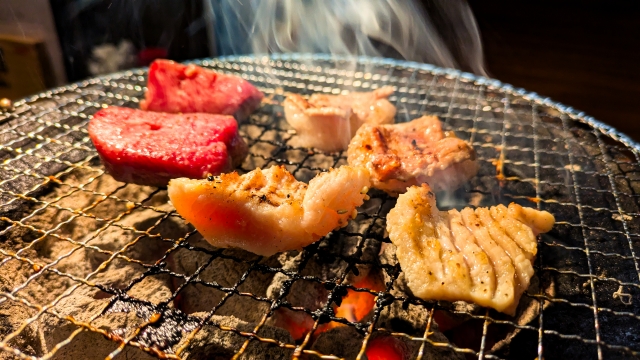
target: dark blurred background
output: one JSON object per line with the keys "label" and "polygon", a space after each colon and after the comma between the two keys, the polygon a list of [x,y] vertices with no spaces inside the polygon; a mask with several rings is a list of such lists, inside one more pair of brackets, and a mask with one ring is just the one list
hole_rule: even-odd
{"label": "dark blurred background", "polygon": [[585,112],[589,115],[614,126],[640,142],[640,2],[616,0],[604,1],[580,0],[540,0],[523,2],[504,0],[469,0],[480,30],[489,75],[500,80],[541,94]]}
{"label": "dark blurred background", "polygon": [[[504,82],[535,92],[571,106],[615,127],[640,142],[640,119],[635,106],[640,100],[640,2],[619,0],[603,1],[579,0],[518,2],[506,0],[468,0],[480,30],[488,75]],[[19,97],[67,82],[77,81],[94,75],[134,66],[144,66],[158,56],[181,60],[213,56],[219,53],[215,27],[208,16],[217,1],[187,0],[139,1],[56,0],[1,0],[0,12],[0,96]],[[433,11],[433,2],[420,0],[428,11]],[[22,65],[7,69],[12,60]]]}

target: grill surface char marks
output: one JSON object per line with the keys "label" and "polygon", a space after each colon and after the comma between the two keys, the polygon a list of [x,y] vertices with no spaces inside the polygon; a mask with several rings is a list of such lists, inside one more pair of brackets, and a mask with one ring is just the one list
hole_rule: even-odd
{"label": "grill surface char marks", "polygon": [[[270,324],[279,308],[305,313],[316,327],[332,319],[348,326],[338,330],[358,333],[358,354],[379,334],[391,334],[426,353],[454,352],[460,355],[506,358],[633,357],[640,351],[640,270],[639,152],[634,143],[576,112],[499,83],[425,65],[364,59],[355,68],[347,61],[333,61],[320,57],[290,56],[276,56],[271,59],[245,57],[202,61],[203,66],[240,75],[258,85],[270,100],[239,129],[251,150],[240,172],[281,163],[300,180],[307,181],[318,172],[347,163],[345,153],[331,154],[290,146],[293,134],[283,118],[281,103],[287,91],[308,94],[312,92],[368,91],[388,84],[396,88],[389,100],[398,107],[397,121],[407,121],[426,113],[441,116],[445,128],[475,146],[481,168],[477,176],[451,196],[438,196],[438,206],[443,209],[514,202],[552,212],[558,221],[553,231],[541,236],[535,265],[538,284],[523,294],[524,309],[514,319],[483,309],[417,300],[405,290],[401,273],[384,232],[384,217],[395,201],[374,190],[355,221],[302,251],[288,268],[277,258],[257,258],[241,253],[202,246],[194,232],[166,205],[166,191],[114,182],[106,175],[86,134],[86,122],[101,107],[111,105],[138,107],[145,81],[145,71],[137,70],[90,80],[51,91],[16,103],[14,110],[1,114],[0,221],[0,311],[8,316],[0,341],[0,355],[64,357],[87,335],[103,342],[105,354],[202,357],[214,350],[251,359],[264,352],[287,358],[293,354],[326,355],[310,336],[297,342]],[[359,289],[377,296],[373,313],[359,324],[334,316],[333,303],[354,287],[349,281],[354,273],[371,267],[380,270],[385,281],[385,290]],[[298,282],[325,289],[319,306],[310,310],[295,301]],[[468,320],[456,330],[440,327],[450,342],[431,333],[443,315]],[[87,296],[101,304],[92,312],[66,317],[71,308]],[[212,294],[212,302],[187,302],[201,291]],[[176,265],[177,255],[193,253],[194,263]],[[41,329],[68,329],[59,337],[37,333]],[[249,316],[238,311],[238,303],[260,309]],[[470,330],[479,334],[466,344],[458,334]],[[217,269],[234,268],[234,276],[223,279]],[[334,264],[324,274],[318,264]]]}

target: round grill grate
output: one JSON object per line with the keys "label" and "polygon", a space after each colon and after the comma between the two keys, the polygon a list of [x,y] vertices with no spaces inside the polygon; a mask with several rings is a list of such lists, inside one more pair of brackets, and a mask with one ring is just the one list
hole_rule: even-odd
{"label": "round grill grate", "polygon": [[[487,310],[424,301],[401,294],[400,266],[377,255],[387,247],[384,219],[394,200],[375,190],[349,226],[306,248],[286,265],[237,251],[214,249],[192,240],[198,235],[166,203],[166,190],[113,182],[105,172],[88,137],[86,124],[96,110],[111,105],[137,107],[144,93],[146,70],[127,71],[59,88],[16,102],[14,109],[0,114],[0,203],[0,350],[0,359],[11,354],[23,358],[70,357],[93,334],[112,347],[92,351],[95,358],[122,356],[195,357],[221,350],[206,342],[210,338],[225,338],[233,346],[228,356],[248,357],[261,345],[264,353],[332,359],[347,355],[326,353],[314,343],[319,329],[330,320],[354,330],[359,342],[353,353],[362,356],[372,340],[382,332],[416,346],[418,356],[428,358],[432,348],[477,358],[633,358],[640,352],[640,158],[639,147],[625,136],[572,109],[495,81],[428,65],[360,57],[356,62],[323,56],[283,55],[268,57],[235,57],[198,61],[199,65],[241,76],[257,85],[269,99],[240,129],[251,150],[239,172],[282,163],[299,179],[306,181],[320,171],[346,163],[346,153],[324,153],[288,145],[293,133],[284,120],[280,104],[286,93],[366,91],[390,84],[396,91],[390,99],[398,107],[398,122],[429,114],[439,115],[446,128],[474,145],[481,165],[480,173],[460,190],[438,199],[441,209],[515,202],[554,213],[557,221],[554,230],[541,236],[536,264],[537,282],[523,297],[526,308],[515,319]],[[308,315],[316,335],[308,333],[296,341],[270,330],[270,319],[283,309]],[[375,295],[374,312],[357,323],[336,315],[334,308],[348,290]],[[303,282],[323,287],[327,292],[316,307],[291,300],[290,291]],[[425,314],[422,328],[382,320],[387,309]],[[379,292],[352,281],[363,269],[379,271],[385,284]],[[444,331],[449,340],[434,335],[436,321],[446,316],[464,319],[467,326]],[[254,309],[254,319],[246,322],[228,320],[238,310],[231,305],[236,301]],[[246,284],[272,281],[279,278],[277,292],[260,292]],[[195,307],[190,298],[216,291],[215,301]],[[180,252],[197,259],[195,267],[177,266]],[[210,272],[214,267],[232,266],[234,271]],[[332,264],[332,271],[319,271],[317,264]],[[103,274],[122,269],[115,278]],[[108,324],[126,324],[116,330]]]}

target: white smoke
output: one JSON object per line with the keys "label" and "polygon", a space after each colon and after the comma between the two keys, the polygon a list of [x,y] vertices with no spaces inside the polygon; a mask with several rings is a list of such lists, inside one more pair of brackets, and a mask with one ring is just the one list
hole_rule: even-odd
{"label": "white smoke", "polygon": [[485,75],[481,43],[475,20],[465,0],[433,0],[430,7],[431,15],[413,0],[204,0],[209,2],[205,8],[214,12],[217,48],[224,55],[283,53],[323,53],[337,55],[370,56],[386,56],[390,53],[407,60],[434,64],[439,66],[465,69],[481,75]]}

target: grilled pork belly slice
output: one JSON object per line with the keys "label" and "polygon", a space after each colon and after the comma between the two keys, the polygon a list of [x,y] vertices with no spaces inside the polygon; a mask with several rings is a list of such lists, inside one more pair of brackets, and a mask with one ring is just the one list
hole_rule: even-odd
{"label": "grilled pork belly slice", "polygon": [[415,295],[426,300],[468,301],[514,316],[521,295],[528,287],[534,272],[532,265],[537,248],[536,234],[550,231],[556,221],[550,213],[522,207],[512,202],[508,208],[502,205],[486,208],[440,211],[436,208],[436,197],[427,184],[410,187],[405,194],[400,195],[396,205],[387,215],[387,229],[390,239],[397,248],[396,255],[408,282],[408,286]]}
{"label": "grilled pork belly slice", "polygon": [[247,145],[239,134],[236,120],[232,116],[200,113],[180,114],[171,114],[111,106],[96,113],[88,124],[89,136],[108,172],[118,181],[154,186],[166,186],[170,179],[179,177],[204,178],[210,173],[216,175],[230,170],[242,163],[248,152]]}
{"label": "grilled pork belly slice", "polygon": [[145,99],[139,104],[141,109],[146,110],[173,113],[192,113],[196,112],[217,114],[232,115],[241,121],[258,108],[264,96],[255,86],[240,77],[212,71],[192,64],[186,65],[167,60],[156,60],[150,65]]}
{"label": "grilled pork belly slice", "polygon": [[393,92],[393,87],[383,87],[370,92],[355,92],[343,95],[312,94],[308,100],[297,94],[289,94],[283,103],[286,121],[297,131],[298,146],[313,147],[325,151],[336,151],[345,150],[348,146],[349,142],[359,128],[365,123],[376,125],[393,123],[396,109],[387,99]]}
{"label": "grilled pork belly slice", "polygon": [[434,191],[455,190],[477,173],[479,167],[476,161],[474,150],[469,144],[450,133],[445,133],[442,129],[440,121],[436,116],[424,116],[409,122],[390,125],[363,125],[358,131],[348,147],[348,165],[366,167],[371,173],[373,187],[381,189],[394,196],[405,192],[406,188],[413,185],[418,185],[427,182]]}
{"label": "grilled pork belly slice", "polygon": [[211,180],[174,179],[169,183],[168,190],[169,198],[179,214],[195,226],[205,239],[214,246],[240,248],[260,255],[269,256],[282,251],[299,249],[316,241],[336,228],[346,226],[358,206],[362,204],[366,195],[362,190],[370,185],[367,169],[344,166],[318,175],[307,184],[298,181],[282,166],[274,166],[265,170],[257,169],[243,175],[235,173],[224,174]]}

